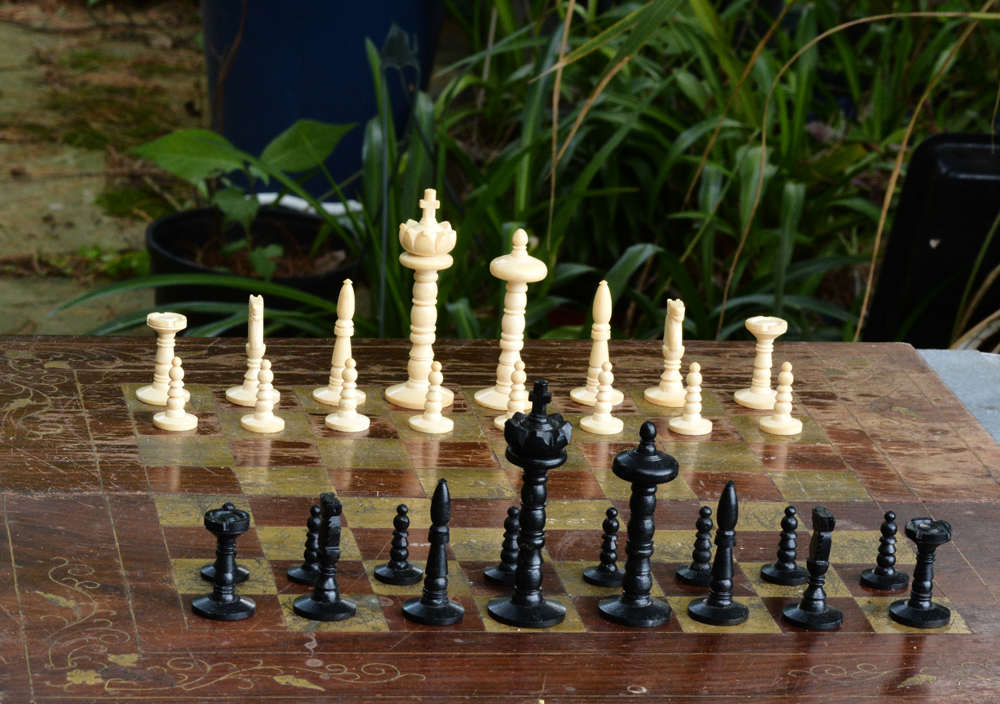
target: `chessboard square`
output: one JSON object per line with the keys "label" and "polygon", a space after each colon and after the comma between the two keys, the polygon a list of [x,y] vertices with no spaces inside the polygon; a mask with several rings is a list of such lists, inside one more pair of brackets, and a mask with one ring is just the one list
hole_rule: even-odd
{"label": "chessboard square", "polygon": [[261,434],[253,438],[239,439],[229,439],[229,445],[235,458],[234,464],[238,466],[322,466],[323,463],[315,441],[311,439],[282,439]]}
{"label": "chessboard square", "polygon": [[[182,603],[185,623],[188,631],[201,632],[200,638],[218,637],[218,633],[224,629],[227,635],[237,638],[254,638],[250,634],[262,632],[285,632],[286,630],[278,595],[272,594],[259,594],[247,595],[255,604],[255,612],[252,617],[236,621],[220,622],[198,616],[194,612],[192,606],[194,600],[201,596],[211,593],[211,585],[207,582],[203,583],[209,587],[200,594],[180,594]],[[155,699],[148,699],[145,701],[155,701]]]}
{"label": "chessboard square", "polygon": [[588,464],[589,469],[594,473],[603,472],[611,472],[614,458],[618,453],[636,448],[636,443],[588,441],[579,441],[575,435],[572,447],[578,445]]}
{"label": "chessboard square", "polygon": [[546,507],[546,529],[551,530],[581,530],[592,529],[599,532],[606,515],[610,502],[597,500],[589,501],[550,499]]}
{"label": "chessboard square", "polygon": [[316,441],[323,464],[328,468],[386,468],[391,469],[410,468],[412,464],[402,441],[365,438],[318,438]]}
{"label": "chessboard square", "polygon": [[449,546],[456,559],[462,561],[471,561],[494,562],[498,560],[503,540],[503,533],[501,529],[485,528],[457,528],[450,528],[450,537]]}
{"label": "chessboard square", "polygon": [[229,494],[238,495],[241,491],[240,484],[232,468],[224,467],[180,467],[176,466],[160,467],[146,467],[146,473],[151,491],[155,494]]}
{"label": "chessboard square", "polygon": [[657,429],[658,438],[661,442],[684,443],[716,443],[723,442],[743,444],[743,440],[727,416],[711,415],[703,413],[703,417],[711,421],[712,425],[710,433],[700,435],[685,435],[677,433],[670,429],[669,424],[671,418],[663,417],[651,419]]}
{"label": "chessboard square", "polygon": [[[204,527],[204,515],[208,510],[220,508],[227,502],[232,502],[236,508],[249,513],[250,509],[247,499],[241,495],[205,495],[183,494],[162,494],[153,497],[157,512],[160,526],[167,527]],[[255,526],[253,514],[250,513],[250,525]]]}
{"label": "chessboard square", "polygon": [[874,630],[859,605],[853,598],[835,597],[829,597],[826,605],[840,610],[843,616],[843,624],[832,631],[810,631],[790,623],[783,618],[783,609],[789,605],[798,604],[801,600],[801,593],[793,598],[767,597],[762,598],[771,615],[784,634],[797,634],[801,637],[810,637],[823,638],[830,633],[862,633],[874,635]]}
{"label": "chessboard square", "polygon": [[429,439],[435,436],[423,435],[424,439],[414,440],[404,440],[405,449],[415,468],[429,469],[434,468],[467,468],[471,467],[495,469],[500,469],[493,449],[487,441],[460,441]]}
{"label": "chessboard square", "polygon": [[693,528],[689,530],[657,530],[654,534],[654,550],[653,559],[658,562],[681,562],[686,564],[691,562],[696,532]]}
{"label": "chessboard square", "polygon": [[[781,524],[787,504],[782,502],[741,501],[739,507],[739,519],[736,527],[736,531],[781,531]],[[808,526],[803,525],[801,513],[799,531],[805,530]],[[737,493],[739,497],[739,481],[735,479]],[[774,542],[777,546],[777,535]]]}
{"label": "chessboard square", "polygon": [[[423,589],[423,580],[413,585],[392,585],[383,583],[375,578],[374,571],[379,565],[386,564],[388,560],[366,560],[362,562],[372,590],[377,595],[392,595],[421,596]],[[469,582],[459,563],[453,560],[448,560],[448,587],[449,595],[467,595],[471,594]],[[419,563],[415,565],[424,570],[425,564]]]}
{"label": "chessboard square", "polygon": [[329,469],[328,473],[339,496],[375,496],[420,497],[424,494],[422,484],[412,469]]}
{"label": "chessboard square", "polygon": [[354,616],[341,621],[323,622],[306,619],[294,613],[294,601],[302,594],[282,594],[278,595],[286,625],[289,631],[312,633],[382,633],[389,632],[389,628],[383,615],[379,597],[374,594],[342,594],[342,598],[355,603],[357,608]]}
{"label": "chessboard square", "polygon": [[[605,497],[610,500],[629,500],[631,495],[631,484],[621,479],[609,471],[595,471],[594,476],[601,488]],[[658,485],[656,496],[658,501],[683,500],[695,500],[697,496],[683,477],[679,476],[669,483]]]}
{"label": "chessboard square", "polygon": [[[744,562],[740,561],[739,565],[758,596],[765,597],[800,598],[804,589],[804,585],[792,586],[777,585],[765,581],[761,576],[760,571],[763,566],[772,563],[750,562]],[[828,597],[833,598],[852,598],[852,593],[832,566],[826,573],[826,582],[824,588]],[[801,560],[798,564],[805,569],[805,561]]]}
{"label": "chessboard square", "polygon": [[[341,498],[344,513],[350,518],[351,528],[374,528],[385,530],[387,544],[392,530],[393,520],[397,514],[396,509],[400,502],[399,497],[350,496]],[[425,529],[430,527],[430,500],[425,498],[407,498],[404,502],[409,509],[410,533],[417,529]]]}
{"label": "chessboard square", "polygon": [[186,466],[231,467],[237,464],[225,438],[156,436],[137,436],[136,441],[142,462],[145,466]]}
{"label": "chessboard square", "polygon": [[581,633],[587,631],[570,595],[553,595],[545,592],[543,587],[543,596],[547,599],[554,600],[566,606],[566,612],[565,619],[558,625],[546,629],[526,628],[520,628],[506,625],[494,620],[489,614],[487,607],[489,602],[495,597],[487,595],[476,595],[472,597],[478,610],[486,631],[490,633],[572,633]]}
{"label": "chessboard square", "polygon": [[946,597],[934,597],[933,601],[948,607],[951,611],[951,623],[940,628],[928,629],[917,629],[897,623],[890,618],[889,607],[892,603],[906,597],[898,595],[882,597],[854,597],[856,601],[864,613],[875,632],[881,634],[909,634],[918,635],[941,634],[972,634],[963,618]]}
{"label": "chessboard square", "polygon": [[511,499],[517,496],[506,473],[499,469],[415,469],[414,471],[427,495],[432,495],[439,479],[446,479],[452,498],[476,498],[493,499],[506,498]]}
{"label": "chessboard square", "polygon": [[[597,565],[600,562],[596,559],[590,562],[584,561],[556,561],[552,563],[567,594],[574,597],[579,596],[598,596],[603,597],[616,595],[622,592],[622,587],[610,588],[600,587],[587,583],[582,576],[585,570]],[[664,593],[655,577],[652,581],[651,596],[656,597],[663,597]],[[624,570],[624,559],[618,565],[619,570]]]}
{"label": "chessboard square", "polygon": [[769,476],[763,472],[742,472],[738,473],[728,472],[702,471],[682,469],[679,477],[686,482],[698,499],[709,503],[717,501],[727,482],[731,480],[735,482],[737,486],[738,495],[741,501],[778,501],[782,498],[780,493]]}
{"label": "chessboard square", "polygon": [[[300,528],[277,526],[260,526],[256,529],[258,539],[265,556],[269,560],[293,560],[302,561],[305,545],[306,529],[304,525]],[[340,536],[341,560],[361,560],[361,553],[350,528],[342,527]]]}
{"label": "chessboard square", "polygon": [[[315,389],[325,386],[329,378],[327,373],[315,386],[305,386],[297,385],[293,387],[293,392],[299,406],[306,412],[312,414],[321,413],[325,415],[337,410],[337,406],[330,406],[317,402],[312,394]],[[388,412],[388,406],[382,396],[382,388],[362,385],[358,388],[366,394],[366,400],[357,406],[357,412],[365,414],[384,414]]]}
{"label": "chessboard square", "polygon": [[662,448],[677,460],[682,469],[697,471],[738,472],[764,471],[763,466],[750,449],[744,443],[701,443],[679,442],[660,437]]}
{"label": "chessboard square", "polygon": [[[213,412],[205,411],[194,413],[198,420],[197,426],[193,429],[182,431],[169,431],[158,428],[154,423],[154,416],[165,411],[162,407],[157,410],[137,410],[133,412],[132,417],[134,424],[134,436],[143,436],[186,437],[224,437],[219,419]],[[188,414],[193,412],[185,409]]]}
{"label": "chessboard square", "polygon": [[[280,412],[275,408],[275,415],[283,419],[285,423],[283,431],[275,433],[267,433],[266,437],[281,440],[298,440],[311,439],[313,435],[306,415],[298,411],[292,411]],[[241,410],[219,409],[218,416],[225,436],[232,439],[251,439],[261,437],[262,433],[257,433],[244,429],[241,424],[241,419],[248,415],[253,415],[254,410],[248,407]]]}
{"label": "chessboard square", "polygon": [[677,597],[671,596],[666,599],[673,609],[684,633],[709,634],[779,634],[781,630],[760,597],[734,597],[734,601],[744,604],[749,608],[749,619],[742,624],[735,626],[714,626],[695,621],[688,614],[687,609],[690,602],[696,598],[703,597]]}
{"label": "chessboard square", "polygon": [[[202,566],[215,562],[211,560],[183,558],[184,559],[170,559],[175,589],[180,594],[207,594],[212,592],[212,584],[202,578],[200,572]],[[245,558],[237,556],[237,564],[246,567],[250,573],[248,580],[236,586],[237,594],[251,596],[257,594],[277,594],[277,589],[267,558]]]}
{"label": "chessboard square", "polygon": [[838,472],[794,470],[792,471],[768,471],[769,475],[786,501],[793,502],[799,501],[812,502],[847,501],[872,501],[871,497],[854,474],[850,472]]}
{"label": "chessboard square", "polygon": [[[658,378],[644,388],[629,388],[628,396],[634,404],[639,414],[645,418],[668,417],[683,415],[683,407],[667,407],[649,403],[644,396],[645,388],[656,386],[659,382]],[[725,412],[717,391],[706,389],[702,386],[702,416],[724,416]]]}
{"label": "chessboard square", "polygon": [[[594,474],[588,471],[571,470],[547,473],[548,496],[563,499],[599,500],[605,498],[606,494]],[[518,495],[523,485],[523,473],[521,469],[504,470],[513,489]]]}
{"label": "chessboard square", "polygon": [[[487,417],[492,424],[492,418],[505,412],[500,410],[487,408],[474,401],[475,395],[480,389],[489,387],[485,385],[477,387],[465,387],[461,389],[467,405],[460,408],[464,412],[470,412],[478,417]],[[561,412],[560,393],[550,387],[549,391],[552,395],[552,399],[546,407],[549,414]],[[562,401],[569,402],[568,392],[561,395]],[[531,409],[531,402],[527,401],[525,412],[530,413]],[[530,380],[525,389],[530,393],[532,389]],[[532,372],[528,368],[529,376]],[[454,409],[448,407],[449,411]]]}
{"label": "chessboard square", "polygon": [[[629,634],[640,638],[647,634],[681,634],[682,630],[675,615],[671,612],[670,618],[664,623],[658,626],[640,628],[615,623],[603,617],[599,609],[600,602],[604,599],[619,594],[607,592],[597,596],[585,596],[573,597],[573,601],[588,633],[604,633]],[[665,601],[661,598],[656,600],[666,605]],[[619,588],[618,593],[622,592]]]}
{"label": "chessboard square", "polygon": [[783,444],[767,443],[749,445],[764,467],[769,470],[850,471],[847,465],[832,445]]}
{"label": "chessboard square", "polygon": [[316,496],[325,492],[333,492],[333,487],[328,471],[321,467],[237,467],[233,469],[238,478],[244,494],[251,495],[282,496],[299,496],[303,495]]}
{"label": "chessboard square", "polygon": [[[190,398],[185,404],[185,410],[192,413],[211,412],[215,410],[215,405],[211,387],[201,384],[185,384],[185,390],[190,393]],[[166,409],[162,406],[154,406],[140,401],[136,396],[136,390],[152,383],[152,365],[149,380],[142,383],[127,383],[120,385],[129,411],[161,411]]]}
{"label": "chessboard square", "polygon": [[458,440],[482,442],[488,440],[476,416],[470,413],[443,413],[444,417],[451,419],[454,425],[451,432],[435,435],[420,432],[410,427],[408,422],[411,417],[421,415],[417,412],[411,413],[390,413],[390,418],[400,438],[409,441],[422,441],[432,438],[448,441]]}
{"label": "chessboard square", "polygon": [[612,416],[623,421],[623,428],[621,432],[610,434],[594,434],[583,429],[580,425],[581,419],[593,413],[593,409],[588,409],[587,413],[576,413],[565,415],[565,419],[573,425],[573,437],[583,441],[607,442],[612,443],[628,443],[634,448],[639,440],[638,431],[647,418],[640,415],[618,415],[617,408],[612,410]]}
{"label": "chessboard square", "polygon": [[762,413],[758,415],[731,415],[730,418],[736,429],[748,444],[830,444],[829,440],[820,426],[812,418],[792,414],[796,417],[803,422],[803,429],[801,433],[795,435],[785,436],[771,435],[760,430],[759,425],[760,418],[768,414]]}
{"label": "chessboard square", "polygon": [[[831,563],[861,564],[870,563],[869,567],[875,567],[881,536],[880,531],[857,531],[835,530],[833,543],[830,558]],[[896,566],[916,565],[916,556],[910,544],[901,533],[897,536],[896,549]]]}
{"label": "chessboard square", "polygon": [[390,440],[399,438],[397,431],[388,415],[366,415],[369,419],[369,426],[366,430],[359,432],[343,432],[331,429],[325,425],[325,419],[336,410],[331,408],[328,413],[308,414],[307,418],[313,435],[317,438],[361,439],[365,438],[376,439],[386,439]]}

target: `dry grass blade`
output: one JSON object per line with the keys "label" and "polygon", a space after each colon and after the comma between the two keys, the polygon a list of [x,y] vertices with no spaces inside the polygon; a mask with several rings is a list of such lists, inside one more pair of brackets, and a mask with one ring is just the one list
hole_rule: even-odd
{"label": "dry grass blade", "polygon": [[[979,345],[994,334],[1000,327],[1000,310],[994,312],[968,331],[957,340],[948,348],[953,350],[964,349],[978,349]],[[997,353],[996,348],[992,352]]]}
{"label": "dry grass blade", "polygon": [[573,138],[582,124],[584,119],[596,100],[604,90],[617,73],[629,63],[632,57],[626,57],[620,61],[596,87],[594,91],[585,102],[558,154],[555,159],[555,163],[561,160]]}
{"label": "dry grass blade", "polygon": [[973,312],[977,309],[986,293],[987,293],[1000,275],[1000,265],[997,265],[987,276],[971,301],[963,312],[957,326],[958,331],[964,330],[969,323]]}
{"label": "dry grass blade", "polygon": [[[562,152],[558,152],[559,100],[563,68],[563,60],[565,56],[572,19],[576,4],[575,0],[569,0],[560,46],[556,74],[554,80],[552,103],[552,149],[550,173],[550,195],[547,232],[547,239],[551,238],[551,233],[553,224],[556,193],[556,170],[559,157]],[[566,142],[567,146],[572,136]]]}

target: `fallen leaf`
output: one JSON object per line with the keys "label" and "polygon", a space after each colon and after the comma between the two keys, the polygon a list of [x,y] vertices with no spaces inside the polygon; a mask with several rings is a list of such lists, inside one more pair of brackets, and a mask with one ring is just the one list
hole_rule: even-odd
{"label": "fallen leaf", "polygon": [[76,606],[76,602],[72,600],[58,595],[37,591],[34,592],[42,596],[54,604],[63,608],[72,608]]}
{"label": "fallen leaf", "polygon": [[321,691],[325,691],[323,688],[308,681],[291,675],[281,675],[272,677],[276,682],[280,684]]}
{"label": "fallen leaf", "polygon": [[908,678],[895,686],[898,688],[902,688],[932,683],[938,680],[936,676],[928,674],[920,674]]}

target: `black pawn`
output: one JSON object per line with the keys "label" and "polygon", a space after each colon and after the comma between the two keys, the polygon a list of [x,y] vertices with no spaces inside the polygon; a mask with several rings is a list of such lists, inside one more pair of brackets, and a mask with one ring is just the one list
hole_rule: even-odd
{"label": "black pawn", "polygon": [[944,521],[934,521],[929,518],[915,518],[905,524],[905,535],[917,544],[917,563],[914,570],[911,594],[909,599],[894,601],[889,608],[889,614],[892,620],[904,625],[916,628],[937,628],[947,626],[951,619],[951,613],[948,607],[932,601],[933,583],[933,565],[937,547],[950,541],[952,537],[951,525]]}
{"label": "black pawn", "polygon": [[748,607],[733,600],[734,580],[733,549],[736,541],[735,529],[738,519],[738,498],[733,481],[728,481],[721,494],[716,515],[718,526],[715,537],[716,550],[708,596],[691,601],[688,606],[688,613],[691,618],[702,623],[719,626],[734,626],[746,622],[750,616]]}
{"label": "black pawn", "polygon": [[806,569],[796,564],[797,550],[797,544],[796,529],[798,525],[795,507],[787,506],[781,524],[782,531],[780,537],[776,561],[770,565],[766,565],[761,568],[761,577],[764,581],[774,584],[786,586],[795,586],[803,584],[808,580],[808,573]]}
{"label": "black pawn", "polygon": [[504,524],[503,542],[501,548],[500,561],[496,566],[484,568],[484,578],[489,582],[504,586],[514,586],[514,576],[516,569],[518,550],[517,540],[519,529],[519,519],[520,509],[515,506],[510,506]]}
{"label": "black pawn", "polygon": [[599,565],[586,569],[582,576],[584,581],[595,586],[617,588],[622,586],[623,574],[617,567],[617,535],[620,525],[617,519],[618,513],[617,508],[609,507],[606,512],[606,517],[602,524],[603,533]]}
{"label": "black pawn", "polygon": [[829,558],[832,546],[832,535],[837,519],[823,506],[814,506],[812,514],[813,532],[807,561],[808,583],[799,604],[790,604],[783,609],[783,618],[791,624],[809,630],[832,630],[840,627],[843,622],[843,613],[838,609],[826,604],[825,575],[830,565]]}
{"label": "black pawn", "polygon": [[701,587],[709,586],[711,581],[712,535],[713,526],[712,509],[707,506],[702,506],[699,512],[699,517],[695,524],[697,529],[691,565],[678,568],[675,573],[678,580],[689,585]]}
{"label": "black pawn", "polygon": [[391,543],[390,556],[390,561],[375,568],[374,575],[378,581],[388,584],[402,586],[417,584],[423,578],[423,571],[408,562],[409,553],[408,546],[408,530],[410,521],[407,515],[408,507],[404,504],[400,504],[397,508],[397,514],[393,520],[394,529]]}
{"label": "black pawn", "polygon": [[[215,579],[215,565],[210,563],[201,567],[200,573],[203,580],[214,583]],[[241,584],[249,579],[249,571],[246,567],[236,564],[234,573],[236,584]],[[229,511],[235,510],[235,506],[231,502],[227,502],[223,505],[223,509]]]}
{"label": "black pawn", "polygon": [[513,594],[496,597],[488,603],[487,610],[491,618],[503,624],[516,627],[545,628],[560,624],[565,617],[566,607],[558,601],[544,598],[542,592],[542,552],[545,542],[545,513],[547,472],[564,464],[567,459],[566,447],[571,439],[572,426],[558,414],[547,414],[546,405],[552,400],[545,380],[537,380],[531,393],[532,409],[530,414],[517,413],[505,424],[504,435],[507,445],[505,456],[508,461],[523,468],[518,556]]}
{"label": "black pawn", "polygon": [[464,619],[464,607],[448,599],[448,574],[446,546],[449,540],[449,526],[451,506],[450,495],[446,480],[440,479],[433,495],[431,505],[431,525],[428,536],[430,548],[426,566],[422,596],[405,601],[402,608],[404,617],[417,623],[434,626],[446,626],[458,623]]}
{"label": "black pawn", "polygon": [[896,557],[896,538],[897,528],[894,511],[887,511],[881,526],[881,534],[877,560],[877,567],[863,571],[860,578],[860,583],[870,588],[883,591],[895,591],[905,589],[909,582],[909,575],[895,569]]}
{"label": "black pawn", "polygon": [[640,429],[640,442],[637,448],[619,453],[613,461],[612,468],[615,475],[631,484],[630,511],[627,530],[625,574],[622,581],[623,593],[618,597],[611,597],[600,600],[598,607],[601,616],[617,624],[635,627],[651,627],[667,623],[673,611],[669,605],[650,596],[652,584],[651,565],[655,528],[654,519],[657,486],[676,479],[679,469],[676,459],[655,447],[656,427],[651,421],[645,421]]}
{"label": "black pawn", "polygon": [[298,597],[293,603],[294,613],[306,619],[325,622],[342,620],[355,616],[357,604],[341,597],[336,576],[338,562],[340,558],[341,520],[342,505],[333,493],[323,493],[320,497],[321,517],[318,541],[319,572],[311,594]]}
{"label": "black pawn", "polygon": [[205,513],[204,522],[206,527],[217,539],[216,561],[214,565],[213,594],[197,597],[191,605],[195,614],[208,619],[223,621],[234,621],[249,618],[255,614],[255,604],[252,600],[235,594],[235,559],[237,538],[250,528],[250,514],[235,508],[232,503],[226,503],[223,508],[211,510]]}
{"label": "black pawn", "polygon": [[286,574],[291,581],[308,586],[313,586],[319,573],[318,551],[319,547],[319,531],[321,523],[321,509],[319,505],[313,505],[310,510],[310,516],[307,521],[307,531],[303,556],[304,561],[301,565],[288,568]]}

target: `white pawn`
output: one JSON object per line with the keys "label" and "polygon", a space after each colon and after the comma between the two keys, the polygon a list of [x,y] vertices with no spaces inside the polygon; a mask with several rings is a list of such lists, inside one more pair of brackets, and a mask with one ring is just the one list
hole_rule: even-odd
{"label": "white pawn", "polygon": [[432,434],[438,434],[452,432],[455,423],[449,418],[444,417],[441,413],[442,405],[442,397],[441,386],[443,382],[442,367],[440,362],[434,360],[428,378],[429,385],[426,396],[423,415],[417,416],[412,416],[408,419],[408,423],[411,428],[420,432]]}
{"label": "white pawn", "polygon": [[686,379],[687,385],[682,415],[678,417],[672,417],[668,423],[669,430],[679,434],[693,436],[710,434],[713,426],[712,421],[701,417],[702,403],[701,389],[702,379],[699,363],[692,363],[689,368],[689,372]]}
{"label": "white pawn", "polygon": [[794,380],[791,363],[784,362],[778,375],[778,383],[773,415],[760,418],[759,427],[763,432],[775,435],[795,435],[802,432],[803,426],[801,421],[791,416],[792,406],[792,385]]}
{"label": "white pawn", "polygon": [[370,428],[370,419],[366,416],[355,411],[358,404],[356,385],[357,376],[356,363],[353,358],[347,358],[342,374],[343,383],[339,393],[338,411],[330,414],[325,418],[325,424],[328,428],[343,432],[362,432]]}
{"label": "white pawn", "polygon": [[258,383],[254,413],[241,417],[241,426],[248,431],[259,433],[274,433],[282,431],[285,425],[284,420],[272,413],[275,402],[272,383],[273,379],[273,372],[271,372],[271,362],[264,358],[260,364],[260,368],[257,375]]}
{"label": "white pawn", "polygon": [[503,430],[507,420],[513,418],[514,414],[518,412],[524,412],[527,405],[527,393],[525,387],[526,379],[525,366],[523,360],[517,360],[514,366],[514,370],[511,375],[511,390],[508,399],[506,415],[497,416],[494,421],[494,424],[497,429]]}
{"label": "white pawn", "polygon": [[152,421],[157,428],[170,431],[184,431],[191,430],[197,427],[198,419],[195,415],[185,412],[186,395],[183,381],[184,373],[181,359],[175,356],[172,360],[172,365],[168,372],[169,378],[169,386],[166,403],[167,411],[155,414]]}
{"label": "white pawn", "polygon": [[623,429],[623,420],[611,416],[613,393],[612,385],[614,380],[611,362],[604,362],[598,378],[598,388],[594,405],[594,414],[581,419],[580,426],[583,430],[595,434],[606,435],[620,433]]}

